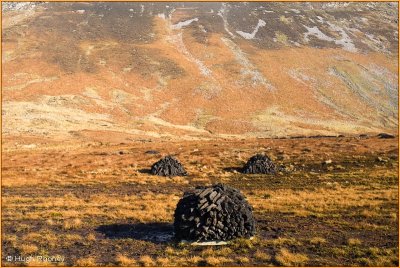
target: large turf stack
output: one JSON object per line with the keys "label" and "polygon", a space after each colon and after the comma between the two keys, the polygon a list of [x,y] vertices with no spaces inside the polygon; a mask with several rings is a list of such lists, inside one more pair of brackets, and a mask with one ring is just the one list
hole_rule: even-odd
{"label": "large turf stack", "polygon": [[183,198],[178,202],[174,217],[175,217],[174,226],[175,236],[178,240],[197,241],[224,241],[239,237],[249,238],[255,234],[255,221],[252,214],[252,208],[239,191],[233,188],[220,184],[209,187],[197,187],[193,192],[185,192]]}
{"label": "large turf stack", "polygon": [[168,155],[152,165],[151,170],[151,174],[155,175],[164,176],[186,176],[187,174],[186,170],[184,168],[180,162],[172,156]]}
{"label": "large turf stack", "polygon": [[276,170],[276,168],[274,164],[271,159],[267,156],[259,154],[256,155],[251,157],[245,165],[242,171],[243,173],[248,174],[275,174]]}

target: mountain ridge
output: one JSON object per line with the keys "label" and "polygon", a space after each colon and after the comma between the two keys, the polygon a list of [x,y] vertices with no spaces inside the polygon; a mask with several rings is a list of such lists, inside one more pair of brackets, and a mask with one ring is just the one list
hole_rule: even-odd
{"label": "mountain ridge", "polygon": [[86,133],[119,133],[123,136],[178,139],[278,137],[375,133],[385,132],[398,133],[398,27],[396,3],[146,3],[94,3],[67,3],[3,4],[3,134],[7,137],[29,136],[42,138],[85,139],[94,135]]}

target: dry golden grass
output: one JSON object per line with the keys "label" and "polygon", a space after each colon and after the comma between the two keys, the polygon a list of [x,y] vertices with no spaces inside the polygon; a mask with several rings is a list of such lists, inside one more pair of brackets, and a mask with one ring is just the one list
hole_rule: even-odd
{"label": "dry golden grass", "polygon": [[173,183],[177,184],[181,184],[186,185],[190,183],[188,180],[182,177],[172,177],[172,179],[171,179]]}
{"label": "dry golden grass", "polygon": [[301,245],[302,243],[294,238],[281,237],[277,237],[279,238],[273,239],[266,241],[266,244],[275,246],[290,245]]}
{"label": "dry golden grass", "polygon": [[91,257],[87,257],[85,258],[80,258],[76,261],[76,265],[79,266],[89,267],[90,266],[96,266],[96,263],[95,258]]}
{"label": "dry golden grass", "polygon": [[3,235],[3,241],[9,243],[12,247],[16,247],[17,245],[17,243],[18,239],[16,235]]}
{"label": "dry golden grass", "polygon": [[94,233],[89,233],[86,237],[87,240],[91,242],[96,241],[96,237]]}
{"label": "dry golden grass", "polygon": [[309,240],[309,241],[311,244],[318,245],[325,244],[327,242],[325,238],[319,237],[314,237]]}
{"label": "dry golden grass", "polygon": [[[232,148],[216,148],[206,154],[193,157],[193,166],[189,165],[188,170],[194,176],[174,180],[148,175],[123,166],[119,167],[97,166],[98,159],[93,159],[86,173],[79,173],[80,166],[73,175],[57,182],[57,187],[66,194],[48,195],[50,187],[54,187],[56,172],[43,170],[29,175],[40,174],[42,192],[38,189],[31,192],[21,188],[9,178],[9,194],[3,197],[5,228],[3,241],[6,245],[2,250],[7,253],[20,250],[21,245],[33,245],[37,247],[35,254],[61,252],[67,257],[76,242],[90,248],[92,261],[102,259],[100,248],[126,253],[125,246],[130,248],[129,256],[138,256],[134,265],[153,266],[243,265],[243,266],[280,264],[307,265],[303,254],[311,250],[325,263],[336,266],[335,259],[345,260],[345,265],[397,265],[396,252],[385,252],[380,246],[394,241],[386,241],[385,234],[394,232],[391,228],[397,221],[397,185],[393,184],[397,175],[394,169],[383,166],[365,167],[363,172],[353,167],[345,173],[332,174],[326,173],[310,174],[304,171],[289,173],[277,178],[279,185],[258,175],[246,176],[223,170],[226,166],[238,166],[243,163],[225,162],[231,157],[238,155],[237,150],[241,151],[243,161],[257,150],[264,150],[270,146],[251,143],[255,149],[242,148],[236,145]],[[182,194],[181,190],[172,186],[179,183],[186,190],[184,179],[196,184],[214,183],[216,178],[223,178],[226,183],[240,189],[254,208],[259,226],[272,232],[281,225],[280,220],[285,220],[285,229],[296,232],[296,238],[277,231],[278,239],[259,237],[253,240],[239,239],[224,247],[194,247],[184,244],[160,244],[134,238],[108,239],[97,227],[104,225],[124,223],[152,223],[172,223],[175,206]],[[328,155],[303,155],[300,160],[293,155],[299,146],[292,150],[291,144],[296,141],[290,141],[289,146],[284,149],[293,161],[309,164],[309,157],[325,159]],[[337,226],[345,235],[361,243],[350,241],[347,245],[335,244],[337,234],[333,232],[331,226]],[[296,226],[301,223],[319,224],[313,238],[307,230],[298,230]],[[75,257],[79,262],[66,259],[66,265],[86,264],[83,253]],[[122,256],[119,264],[117,258],[111,258],[104,263],[122,265],[130,262]],[[376,234],[377,241],[362,241],[365,234],[372,231]],[[153,161],[141,162],[142,152],[128,160],[138,159],[138,168]],[[89,193],[71,194],[71,189],[77,189],[78,193],[83,186]],[[148,247],[144,257],[139,260],[143,246]],[[190,155],[183,153],[179,159],[184,159]],[[303,180],[308,180],[312,185],[306,185]],[[24,173],[16,173],[20,176],[28,176]],[[205,180],[196,180],[205,175]],[[15,227],[9,222],[18,222]],[[206,169],[203,162],[209,162]],[[98,176],[89,172],[99,172]],[[34,166],[40,166],[40,160]],[[163,190],[168,185],[168,192]],[[119,195],[117,188],[122,190]],[[35,161],[33,156],[29,161]],[[335,159],[331,154],[329,158]],[[146,184],[141,186],[143,180]]]}
{"label": "dry golden grass", "polygon": [[78,242],[83,242],[85,238],[78,234],[64,234],[66,235],[62,235],[58,243],[66,247],[70,247],[74,245],[74,244]]}
{"label": "dry golden grass", "polygon": [[153,260],[150,256],[146,255],[139,257],[139,263],[140,265],[145,267],[154,266],[155,264]]}
{"label": "dry golden grass", "polygon": [[286,249],[284,248],[280,250],[280,251],[276,256],[275,258],[277,262],[281,265],[286,266],[303,266],[307,263],[308,259],[308,257],[306,255],[297,253],[292,253]]}
{"label": "dry golden grass", "polygon": [[156,260],[157,267],[158,266],[171,266],[171,260],[169,258],[163,257],[158,257]]}
{"label": "dry golden grass", "polygon": [[240,256],[238,257],[236,257],[236,261],[241,264],[245,264],[250,262],[248,261],[250,261],[248,257]]}
{"label": "dry golden grass", "polygon": [[37,244],[37,245],[45,247],[54,248],[56,245],[60,236],[57,236],[52,232],[48,230],[41,230],[41,232],[31,232],[29,233],[25,236],[23,238],[24,241]]}
{"label": "dry golden grass", "polygon": [[30,233],[29,233],[23,238],[27,241],[39,241],[37,240],[42,239],[42,234],[36,232],[32,232]]}
{"label": "dry golden grass", "polygon": [[175,254],[175,250],[171,247],[169,247],[169,246],[165,248],[164,252],[168,255],[174,255]]}
{"label": "dry golden grass", "polygon": [[170,246],[167,246],[164,251],[168,256],[172,256],[176,257],[187,256],[189,253],[189,249],[185,248],[179,248],[175,249]]}
{"label": "dry golden grass", "polygon": [[65,235],[64,236],[64,240],[67,241],[78,241],[83,240],[83,237],[81,235],[77,234],[67,234]]}
{"label": "dry golden grass", "polygon": [[36,245],[32,244],[23,244],[19,246],[20,252],[24,255],[28,255],[34,253],[38,251],[38,247]]}
{"label": "dry golden grass", "polygon": [[347,244],[350,246],[358,246],[362,244],[362,241],[359,239],[354,238],[350,238],[347,240]]}
{"label": "dry golden grass", "polygon": [[132,266],[136,265],[136,260],[132,258],[127,257],[121,254],[118,254],[116,257],[116,261],[117,265],[122,266]]}
{"label": "dry golden grass", "polygon": [[198,263],[204,259],[199,256],[191,256],[193,257],[189,257],[187,260],[187,261],[189,265],[198,266]]}
{"label": "dry golden grass", "polygon": [[331,247],[331,252],[332,252],[334,256],[343,256],[347,254],[345,253],[347,253],[345,249],[337,247],[333,247],[332,249]]}
{"label": "dry golden grass", "polygon": [[205,257],[214,256],[215,254],[215,252],[213,248],[211,247],[207,247],[207,248],[201,251],[200,256]]}
{"label": "dry golden grass", "polygon": [[77,229],[81,227],[82,226],[82,222],[81,219],[77,218],[73,218],[75,219],[69,219],[65,220],[63,224],[63,228],[66,230]]}
{"label": "dry golden grass", "polygon": [[358,259],[358,262],[363,265],[365,266],[376,267],[381,267],[396,266],[396,264],[398,261],[396,257],[392,255],[390,256],[383,256],[379,255],[381,256],[377,256],[374,258],[362,258]]}
{"label": "dry golden grass", "polygon": [[[398,197],[397,192],[392,189],[381,189],[374,191],[366,191],[364,186],[345,187],[337,186],[335,189],[323,188],[311,191],[296,191],[288,189],[277,190],[273,193],[267,190],[258,190],[254,196],[248,196],[248,199],[256,210],[268,212],[297,212],[296,214],[300,216],[307,216],[313,213],[327,213],[356,206],[357,207],[378,207],[390,201],[395,201]],[[271,196],[266,203],[263,197],[266,193]]]}
{"label": "dry golden grass", "polygon": [[233,253],[233,250],[231,248],[227,247],[223,247],[219,249],[214,251],[215,255],[220,256],[228,256]]}
{"label": "dry golden grass", "polygon": [[227,261],[227,259],[223,257],[216,257],[210,256],[203,259],[206,261],[207,265],[212,266],[218,266],[223,265],[223,263]]}
{"label": "dry golden grass", "polygon": [[263,262],[267,262],[271,260],[271,256],[268,254],[258,250],[259,251],[256,251],[254,255],[255,259]]}
{"label": "dry golden grass", "polygon": [[362,216],[373,218],[379,216],[379,212],[375,211],[371,209],[365,209],[367,210],[363,210],[361,213]]}
{"label": "dry golden grass", "polygon": [[47,219],[49,220],[46,220],[47,225],[51,226],[55,225],[55,224],[54,220],[51,219]]}
{"label": "dry golden grass", "polygon": [[254,238],[254,240],[251,240],[243,238],[239,238],[232,241],[231,246],[234,249],[242,248],[243,249],[252,249],[257,242]]}
{"label": "dry golden grass", "polygon": [[[150,193],[142,196],[125,196],[118,199],[114,199],[110,200],[109,196],[101,194],[92,196],[87,202],[77,197],[63,197],[33,198],[13,197],[4,199],[4,203],[8,206],[14,206],[18,203],[28,203],[37,207],[38,211],[32,210],[25,214],[17,212],[10,216],[15,220],[24,218],[35,219],[40,219],[41,217],[54,218],[66,218],[63,223],[63,228],[66,230],[80,229],[83,225],[82,220],[75,216],[84,215],[89,217],[102,216],[113,219],[128,218],[134,219],[140,222],[159,221],[172,221],[171,211],[174,210],[179,197],[175,195],[159,194]],[[103,200],[109,201],[99,208],[98,204],[103,203]],[[65,210],[65,206],[70,209]],[[39,210],[44,208],[44,211]],[[75,218],[68,218],[72,216]],[[52,220],[54,225],[54,219]]]}
{"label": "dry golden grass", "polygon": [[63,266],[63,263],[56,263],[56,264],[46,261],[42,261],[35,258],[33,259],[29,262],[28,261],[27,266],[34,267],[49,267],[57,265],[58,266]]}

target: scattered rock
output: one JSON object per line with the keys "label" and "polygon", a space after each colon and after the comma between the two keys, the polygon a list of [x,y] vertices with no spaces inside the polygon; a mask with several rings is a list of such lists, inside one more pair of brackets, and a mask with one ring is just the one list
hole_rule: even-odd
{"label": "scattered rock", "polygon": [[37,145],[35,144],[29,144],[25,145],[20,146],[25,149],[32,149],[37,147]]}
{"label": "scattered rock", "polygon": [[323,165],[331,164],[333,162],[331,161],[333,160],[329,159],[325,161],[324,160]]}
{"label": "scattered rock", "polygon": [[34,10],[36,6],[43,4],[43,2],[6,2],[2,2],[2,11],[13,11],[30,10]]}
{"label": "scattered rock", "polygon": [[187,174],[186,170],[184,168],[180,162],[172,156],[168,155],[152,165],[151,170],[151,174],[155,175],[164,176],[186,176]]}
{"label": "scattered rock", "polygon": [[390,134],[385,133],[381,133],[377,135],[380,139],[388,139],[395,138],[395,136]]}
{"label": "scattered rock", "polygon": [[287,172],[288,170],[288,168],[284,165],[279,165],[277,169],[279,172]]}
{"label": "scattered rock", "polygon": [[240,237],[251,238],[255,233],[255,222],[252,212],[252,208],[242,195],[239,190],[221,184],[217,184],[210,187],[198,187],[193,191],[189,192],[185,192],[183,198],[178,202],[174,216],[175,220],[174,222],[175,236],[177,240],[198,241],[225,241]]}
{"label": "scattered rock", "polygon": [[276,172],[276,168],[274,164],[269,157],[261,154],[257,154],[257,155],[251,157],[245,165],[243,169],[243,173],[248,174],[275,174]]}
{"label": "scattered rock", "polygon": [[388,162],[388,160],[381,157],[377,157],[377,161],[380,162]]}
{"label": "scattered rock", "polygon": [[336,165],[335,168],[337,170],[345,170],[346,168],[344,166],[340,165]]}
{"label": "scattered rock", "polygon": [[291,164],[290,165],[285,167],[285,169],[287,172],[291,172],[296,170],[295,166]]}

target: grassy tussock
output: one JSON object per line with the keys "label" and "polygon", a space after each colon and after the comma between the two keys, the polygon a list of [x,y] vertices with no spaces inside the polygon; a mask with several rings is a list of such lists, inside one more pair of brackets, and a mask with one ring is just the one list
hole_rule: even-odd
{"label": "grassy tussock", "polygon": [[92,266],[96,266],[96,261],[94,257],[87,257],[83,258],[79,258],[76,262],[76,265],[79,266],[89,267]]}
{"label": "grassy tussock", "polygon": [[77,229],[81,227],[82,226],[82,222],[81,219],[77,218],[73,218],[75,219],[68,219],[64,221],[63,226],[64,229],[67,230]]}
{"label": "grassy tussock", "polygon": [[145,267],[154,266],[155,264],[155,263],[152,258],[148,255],[144,255],[139,258],[139,263],[140,265]]}
{"label": "grassy tussock", "polygon": [[276,256],[275,258],[277,262],[278,263],[283,266],[305,266],[308,260],[308,258],[306,255],[297,253],[292,253],[288,250],[284,248],[280,250],[280,251]]}
{"label": "grassy tussock", "polygon": [[38,251],[38,247],[36,245],[32,244],[22,244],[19,248],[20,251],[22,255],[29,255],[37,252]]}
{"label": "grassy tussock", "polygon": [[118,254],[116,257],[116,261],[117,265],[122,266],[135,266],[136,264],[136,260],[132,258],[127,257],[121,254]]}

